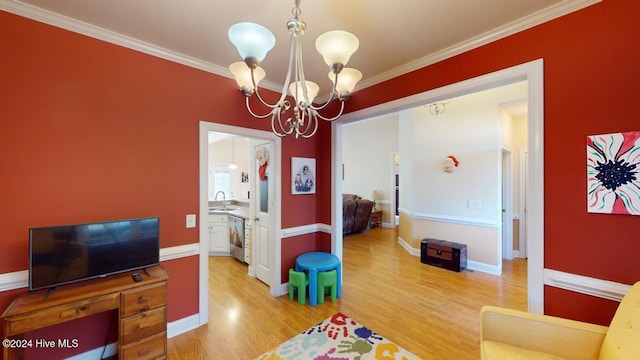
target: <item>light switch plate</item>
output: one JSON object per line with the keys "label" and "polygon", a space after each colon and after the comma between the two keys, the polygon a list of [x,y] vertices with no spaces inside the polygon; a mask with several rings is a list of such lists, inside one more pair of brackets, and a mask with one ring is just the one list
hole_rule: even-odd
{"label": "light switch plate", "polygon": [[195,228],[196,226],[196,215],[194,214],[187,214],[186,217],[186,228]]}

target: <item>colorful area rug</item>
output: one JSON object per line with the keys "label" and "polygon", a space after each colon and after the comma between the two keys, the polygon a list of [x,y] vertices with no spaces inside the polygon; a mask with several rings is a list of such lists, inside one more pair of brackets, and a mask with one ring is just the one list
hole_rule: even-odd
{"label": "colorful area rug", "polygon": [[420,358],[386,339],[341,313],[336,314],[313,327],[303,332],[257,358],[259,360],[364,360],[368,359],[385,360],[411,360]]}

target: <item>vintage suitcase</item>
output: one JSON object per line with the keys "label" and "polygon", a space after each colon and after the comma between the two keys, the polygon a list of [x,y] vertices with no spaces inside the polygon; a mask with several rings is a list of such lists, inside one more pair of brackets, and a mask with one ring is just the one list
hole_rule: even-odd
{"label": "vintage suitcase", "polygon": [[467,268],[467,245],[435,239],[423,239],[421,243],[421,262],[427,264],[459,272]]}

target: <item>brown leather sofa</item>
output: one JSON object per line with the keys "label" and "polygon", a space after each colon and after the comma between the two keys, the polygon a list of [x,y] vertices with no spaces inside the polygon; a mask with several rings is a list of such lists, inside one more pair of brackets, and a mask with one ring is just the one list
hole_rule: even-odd
{"label": "brown leather sofa", "polygon": [[362,232],[368,228],[370,218],[374,203],[373,201],[362,199],[360,196],[352,194],[343,194],[343,235]]}

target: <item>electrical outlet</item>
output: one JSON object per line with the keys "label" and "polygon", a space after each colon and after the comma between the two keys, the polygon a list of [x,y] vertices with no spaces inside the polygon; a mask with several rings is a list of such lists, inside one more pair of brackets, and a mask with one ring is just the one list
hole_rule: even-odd
{"label": "electrical outlet", "polygon": [[196,215],[194,214],[187,214],[186,217],[186,228],[195,228],[196,226]]}
{"label": "electrical outlet", "polygon": [[481,207],[481,201],[477,200],[468,200],[468,208],[473,209],[480,209]]}

